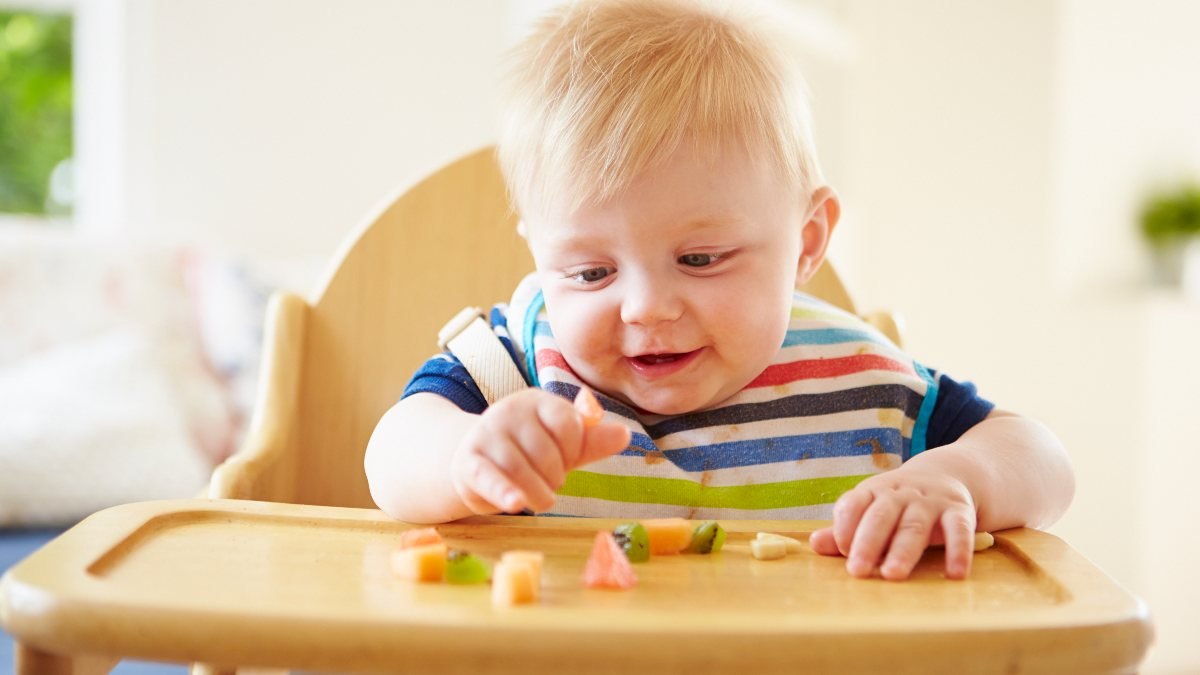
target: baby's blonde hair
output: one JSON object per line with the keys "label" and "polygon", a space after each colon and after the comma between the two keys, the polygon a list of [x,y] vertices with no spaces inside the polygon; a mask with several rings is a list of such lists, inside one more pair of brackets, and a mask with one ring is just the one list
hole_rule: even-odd
{"label": "baby's blonde hair", "polygon": [[703,156],[713,157],[725,143],[740,143],[754,156],[769,160],[806,200],[822,179],[811,140],[803,83],[772,36],[749,19],[708,4],[684,0],[576,0],[558,8],[539,20],[532,32],[512,53],[510,98],[506,106],[498,152],[509,190],[517,208],[525,213],[558,204],[572,211],[585,204],[602,202],[624,190],[641,172],[670,156],[686,140]]}

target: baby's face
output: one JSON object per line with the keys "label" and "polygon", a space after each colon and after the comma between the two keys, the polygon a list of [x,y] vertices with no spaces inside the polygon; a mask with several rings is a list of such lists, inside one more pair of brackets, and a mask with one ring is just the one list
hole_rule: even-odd
{"label": "baby's face", "polygon": [[641,175],[626,191],[601,205],[590,205],[573,212],[550,210],[543,219],[529,221],[529,237],[555,339],[568,365],[589,385],[640,409],[659,414],[676,414],[715,406],[742,389],[769,364],[786,335],[799,258],[805,206],[798,190],[780,180],[769,161],[755,165],[744,151],[728,150],[714,163],[697,160],[686,143],[668,162]]}

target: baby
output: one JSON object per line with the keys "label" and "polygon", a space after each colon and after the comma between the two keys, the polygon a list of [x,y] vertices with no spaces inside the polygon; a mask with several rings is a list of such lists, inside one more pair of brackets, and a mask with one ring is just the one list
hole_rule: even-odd
{"label": "baby", "polygon": [[[365,462],[373,499],[387,514],[408,522],[443,522],[474,514],[513,512],[640,518],[648,517],[833,519],[809,541],[820,554],[845,556],[850,575],[906,579],[928,546],[945,544],[947,577],[968,576],[974,532],[1050,524],[1064,512],[1074,492],[1073,472],[1059,440],[1038,422],[993,408],[972,386],[922,366],[861,319],[795,290],[820,267],[840,212],[838,198],[821,180],[798,78],[772,39],[747,19],[691,2],[660,0],[576,2],[547,15],[515,52],[513,92],[498,152],[536,268],[507,301],[492,308],[489,323],[529,387],[490,403],[454,354],[440,354],[424,364],[372,435]],[[595,390],[605,411],[604,422],[586,428],[571,402],[582,386]]]}

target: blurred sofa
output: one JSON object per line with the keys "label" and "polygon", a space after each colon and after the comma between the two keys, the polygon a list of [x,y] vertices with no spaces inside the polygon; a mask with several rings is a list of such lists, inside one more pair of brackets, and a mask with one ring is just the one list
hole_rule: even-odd
{"label": "blurred sofa", "polygon": [[47,228],[0,228],[0,527],[66,526],[97,510],[129,501],[196,496],[204,487],[210,470],[235,448],[249,414],[257,369],[263,307],[269,289],[242,262],[196,249],[97,240]]}

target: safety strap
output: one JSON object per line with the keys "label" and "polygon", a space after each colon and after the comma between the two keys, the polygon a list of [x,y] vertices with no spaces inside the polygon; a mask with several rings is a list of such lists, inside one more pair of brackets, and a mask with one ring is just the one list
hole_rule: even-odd
{"label": "safety strap", "polygon": [[439,349],[448,350],[459,359],[483,394],[489,406],[505,396],[528,387],[526,381],[497,335],[493,331],[481,309],[477,307],[466,307],[445,324],[438,334]]}

